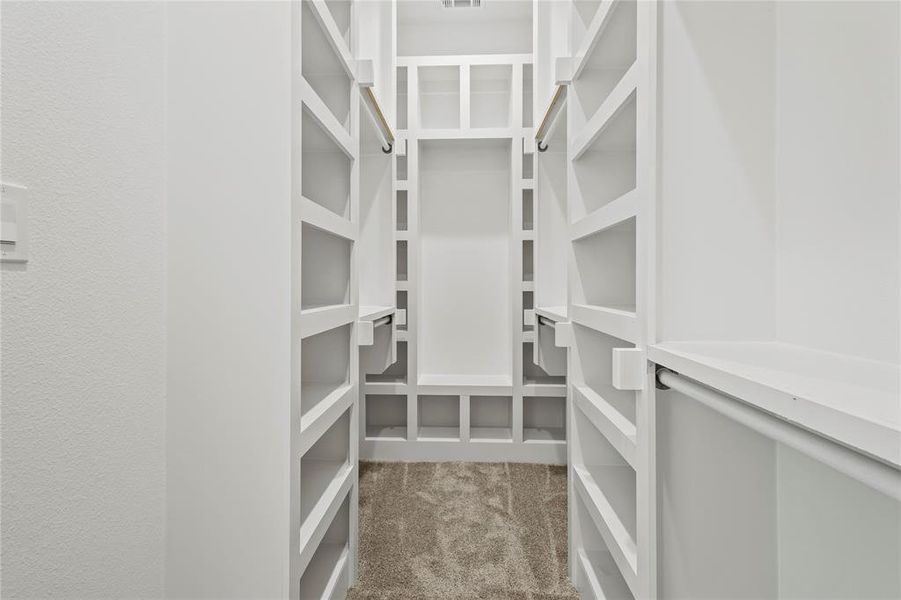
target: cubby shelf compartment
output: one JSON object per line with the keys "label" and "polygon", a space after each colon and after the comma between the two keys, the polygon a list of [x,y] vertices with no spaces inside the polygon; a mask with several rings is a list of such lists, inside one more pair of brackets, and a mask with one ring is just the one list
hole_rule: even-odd
{"label": "cubby shelf compartment", "polygon": [[318,518],[340,488],[346,476],[353,469],[349,459],[350,412],[346,411],[328,429],[301,457],[301,524],[305,523],[308,518]]}
{"label": "cubby shelf compartment", "polygon": [[[576,465],[572,469],[575,476],[574,486],[609,551],[623,578],[632,592],[636,594],[637,582],[637,549],[634,537],[616,511],[631,511],[625,518],[632,518],[634,532],[635,506],[635,477],[631,467],[596,467],[593,472],[584,466]],[[598,483],[597,476],[605,479],[604,492]]]}
{"label": "cubby shelf compartment", "polygon": [[[301,67],[301,77],[345,132],[350,128],[350,111],[353,80],[353,70],[341,52],[347,48],[346,43],[342,44],[343,38],[339,41],[332,39],[337,29],[330,14],[326,14],[324,20],[313,2],[302,2]],[[309,91],[304,90],[303,95]]]}
{"label": "cubby shelf compartment", "polygon": [[431,440],[438,441],[460,440],[460,400],[458,396],[440,395],[420,395],[417,400],[418,404],[417,410],[418,418],[417,438],[421,441],[427,441]]}
{"label": "cubby shelf compartment", "polygon": [[513,442],[512,427],[512,398],[507,396],[470,396],[469,403],[470,424],[469,429],[469,436],[472,441]]}
{"label": "cubby shelf compartment", "polygon": [[332,134],[315,116],[306,105],[302,111],[301,124],[301,171],[308,173],[316,173],[315,177],[301,177],[302,196],[332,212],[340,218],[348,220],[350,216],[351,173],[353,157],[342,144],[350,142]]}
{"label": "cubby shelf compartment", "polygon": [[352,241],[305,224],[302,227],[301,285],[301,310],[318,307],[346,304],[350,301],[351,253]]}
{"label": "cubby shelf compartment", "polygon": [[[302,521],[299,537],[301,543],[299,565],[300,571],[304,571],[326,534],[335,517],[339,512],[355,480],[354,465],[347,464],[345,468],[338,470],[323,491],[318,501]],[[302,489],[306,480],[306,474],[301,471]]]}
{"label": "cubby shelf compartment", "polygon": [[[325,103],[307,81],[300,77],[300,94],[304,108],[304,116],[309,115],[322,131],[325,136],[349,158],[356,158],[357,153],[354,148],[353,139],[341,123],[337,119]],[[304,121],[303,125],[308,124]]]}
{"label": "cubby shelf compartment", "polygon": [[355,226],[348,220],[342,217],[311,200],[301,196],[300,208],[301,221],[315,228],[342,238],[350,240],[354,240],[356,236]]}
{"label": "cubby shelf compartment", "polygon": [[301,343],[301,437],[304,448],[308,448],[312,443],[319,440],[322,435],[342,413],[341,406],[347,407],[353,399],[352,386],[349,381],[350,357],[350,325],[345,325],[303,339]]}
{"label": "cubby shelf compartment", "polygon": [[566,444],[566,397],[544,396],[523,397],[523,440],[527,443],[553,443]]}
{"label": "cubby shelf compartment", "polygon": [[403,394],[366,394],[365,399],[365,439],[392,440],[407,440],[407,396]]}
{"label": "cubby shelf compartment", "polygon": [[513,116],[512,111],[512,65],[474,65],[470,67],[470,128],[484,128],[488,127],[507,128],[511,126]]}
{"label": "cubby shelf compartment", "polygon": [[686,376],[756,406],[769,413],[901,468],[901,407],[899,403],[899,368],[893,365],[776,342],[667,342],[648,347],[648,359]]}
{"label": "cubby shelf compartment", "polygon": [[318,544],[312,549],[299,583],[299,597],[304,600],[308,598],[313,599],[343,597],[349,585],[349,523],[349,499],[345,493],[343,499],[330,518]]}
{"label": "cubby shelf compartment", "polygon": [[572,198],[570,216],[571,220],[581,219],[636,188],[637,178],[636,148],[637,144],[637,96],[633,91],[610,116],[605,118],[601,128],[584,138],[573,140],[570,144],[572,177],[568,192]]}
{"label": "cubby shelf compartment", "polygon": [[571,225],[570,230],[571,240],[576,241],[617,226],[638,216],[639,198],[637,190],[632,190],[580,219]]}
{"label": "cubby shelf compartment", "polygon": [[346,383],[336,386],[330,384],[308,383],[301,386],[301,404],[312,407],[301,416],[299,453],[303,455],[328,430],[347,409],[353,401],[353,385]]}
{"label": "cubby shelf compartment", "polygon": [[578,528],[581,546],[576,549],[577,559],[577,566],[581,571],[581,580],[586,582],[593,598],[599,599],[622,600],[635,600],[633,595],[621,573],[611,553],[590,516],[589,511],[581,497],[577,495],[574,499],[576,505],[574,509],[580,522]]}
{"label": "cubby shelf compartment", "polygon": [[418,66],[419,102],[420,109],[419,120],[419,126],[423,129],[455,129],[460,127],[461,68],[457,65],[452,66]]}
{"label": "cubby shelf compartment", "polygon": [[620,80],[582,130],[574,137],[570,148],[572,160],[577,160],[594,144],[612,122],[622,111],[627,110],[629,101],[634,101],[638,82],[639,66],[633,65]]}
{"label": "cubby shelf compartment", "polygon": [[574,385],[573,390],[575,404],[579,409],[604,436],[607,440],[631,466],[635,468],[637,451],[636,438],[636,426],[600,395],[586,385]]}

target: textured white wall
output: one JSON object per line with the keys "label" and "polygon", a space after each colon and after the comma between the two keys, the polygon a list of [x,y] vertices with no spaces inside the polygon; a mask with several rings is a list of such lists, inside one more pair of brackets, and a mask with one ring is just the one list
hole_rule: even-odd
{"label": "textured white wall", "polygon": [[2,268],[2,597],[158,597],[163,587],[165,464],[165,231],[164,227],[165,75],[165,7],[157,3],[2,3],[2,179],[30,188],[31,259],[25,270]]}
{"label": "textured white wall", "polygon": [[289,466],[291,301],[291,8],[288,2],[173,3],[168,6],[168,279],[169,323],[167,438],[168,457],[166,585],[168,597],[271,598],[287,595],[288,521],[288,486]]}

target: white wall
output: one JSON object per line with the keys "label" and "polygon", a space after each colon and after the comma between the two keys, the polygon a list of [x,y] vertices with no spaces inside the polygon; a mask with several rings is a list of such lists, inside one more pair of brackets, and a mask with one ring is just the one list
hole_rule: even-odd
{"label": "white wall", "polygon": [[241,597],[270,598],[287,594],[290,361],[290,292],[291,12],[289,3],[172,3],[168,9],[168,228],[169,240],[168,462],[166,592],[171,597]]}
{"label": "white wall", "polygon": [[2,3],[2,179],[29,187],[31,254],[27,267],[2,269],[2,592],[3,597],[160,597],[163,587],[165,476],[165,7],[158,3]]}
{"label": "white wall", "polygon": [[778,199],[777,239],[779,260],[777,271],[778,308],[777,336],[784,341],[823,350],[890,362],[899,363],[899,236],[898,223],[901,164],[899,144],[899,2],[861,2],[779,2],[777,11],[778,143],[777,153]]}

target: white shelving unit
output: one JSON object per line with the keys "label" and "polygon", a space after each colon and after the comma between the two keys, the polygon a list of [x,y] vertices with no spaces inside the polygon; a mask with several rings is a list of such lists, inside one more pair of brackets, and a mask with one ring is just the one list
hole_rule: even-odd
{"label": "white shelving unit", "polygon": [[354,7],[350,1],[301,0],[293,4],[294,108],[292,169],[293,271],[292,411],[290,510],[291,518],[289,592],[292,598],[343,597],[353,580],[356,566],[357,512],[356,467],[358,456],[358,360],[357,347],[360,295],[355,257],[356,245],[372,234],[360,228],[360,157],[359,96],[356,89],[356,61],[352,55]]}
{"label": "white shelving unit", "polygon": [[[398,331],[398,361],[383,371],[368,374],[364,383],[365,411],[361,456],[384,460],[500,460],[563,463],[565,459],[565,369],[553,377],[532,363],[534,336],[523,323],[523,306],[534,292],[536,209],[534,199],[534,155],[525,140],[532,140],[532,55],[492,51],[479,54],[412,54],[403,48],[424,47],[420,32],[406,25],[405,19],[415,12],[419,29],[424,26],[419,14],[432,8],[398,5],[395,99],[404,150],[396,157],[395,174],[396,306],[404,311],[405,321]],[[432,41],[436,50],[451,40],[436,36]],[[521,21],[525,32],[531,15]]]}

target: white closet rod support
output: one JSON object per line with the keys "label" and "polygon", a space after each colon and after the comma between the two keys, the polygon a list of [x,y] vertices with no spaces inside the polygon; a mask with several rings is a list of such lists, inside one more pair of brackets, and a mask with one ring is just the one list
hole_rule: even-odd
{"label": "white closet rod support", "polygon": [[539,316],[538,321],[539,325],[544,325],[548,326],[554,329],[556,325],[555,321],[543,316]]}
{"label": "white closet rod support", "polygon": [[658,388],[675,390],[684,394],[727,417],[761,434],[808,456],[896,500],[901,502],[901,471],[876,459],[869,457],[814,433],[747,405],[740,401],[711,389],[665,368],[659,367],[656,374]]}

